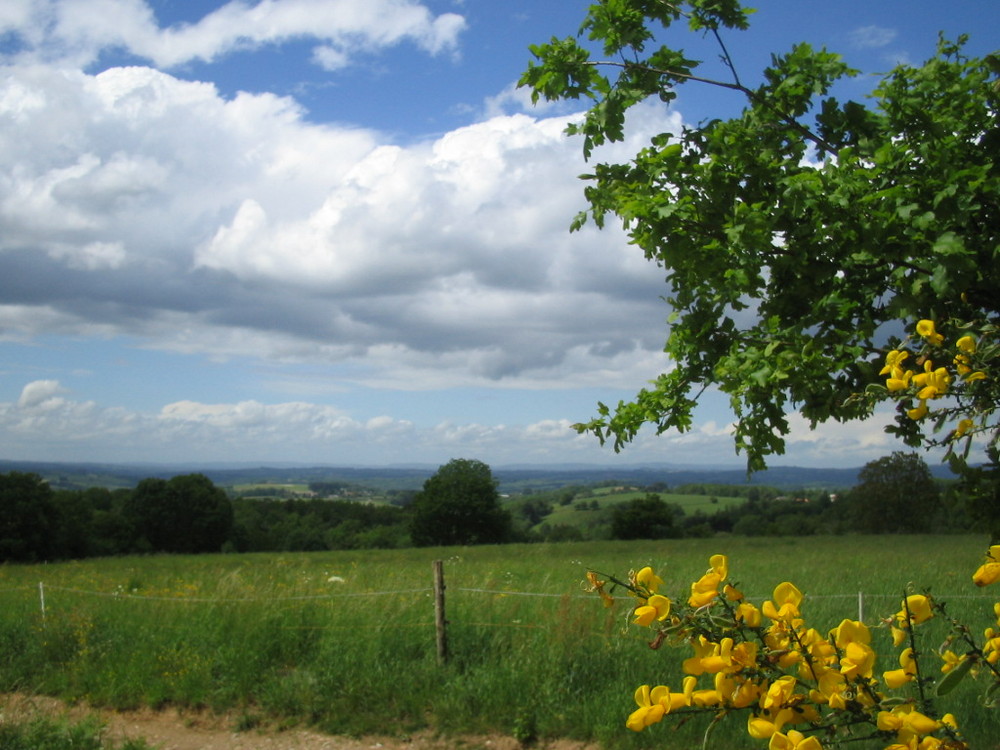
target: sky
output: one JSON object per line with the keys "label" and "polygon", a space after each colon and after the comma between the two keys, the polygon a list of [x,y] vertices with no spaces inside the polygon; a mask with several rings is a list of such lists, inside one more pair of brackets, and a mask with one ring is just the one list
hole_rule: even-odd
{"label": "sky", "polygon": [[[667,332],[664,275],[613,226],[569,233],[570,220],[584,207],[581,144],[562,132],[580,108],[564,104],[533,107],[516,82],[530,59],[528,45],[575,34],[588,4],[581,0],[5,0],[0,6],[0,460],[368,465],[440,464],[461,456],[497,465],[551,463],[737,465],[726,397],[708,391],[687,434],[644,432],[620,454],[570,427],[595,415],[597,403],[625,400],[670,366],[662,351]],[[1000,21],[996,0],[841,2],[761,0],[749,32],[727,34],[726,42],[746,84],[778,53],[801,40],[839,52],[864,74],[844,88],[846,96],[862,97],[877,73],[931,56],[939,35],[970,34],[969,53],[990,53]],[[865,422],[810,428],[795,418],[786,454],[772,464],[853,467],[903,448],[882,431],[886,415]],[[689,85],[669,108],[659,103],[637,107],[624,143],[606,147],[596,159],[625,159],[656,133],[739,111],[731,92]],[[678,30],[675,42],[691,56],[713,62],[718,54],[702,37]]]}

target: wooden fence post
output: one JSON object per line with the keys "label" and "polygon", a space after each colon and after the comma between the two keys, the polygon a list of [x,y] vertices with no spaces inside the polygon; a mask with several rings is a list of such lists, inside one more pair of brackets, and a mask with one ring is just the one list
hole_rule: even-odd
{"label": "wooden fence post", "polygon": [[437,652],[438,663],[442,665],[446,663],[448,659],[447,632],[447,621],[445,617],[445,585],[443,571],[443,560],[433,560],[434,586],[435,620]]}

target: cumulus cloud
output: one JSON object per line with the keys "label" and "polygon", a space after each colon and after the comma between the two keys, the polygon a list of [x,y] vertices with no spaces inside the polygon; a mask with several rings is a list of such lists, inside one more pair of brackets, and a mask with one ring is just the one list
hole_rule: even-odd
{"label": "cumulus cloud", "polygon": [[[569,219],[582,207],[578,145],[563,135],[568,118],[502,114],[404,147],[368,129],[309,123],[294,100],[269,94],[222,95],[209,83],[186,81],[147,67],[112,68],[96,75],[41,65],[7,66],[0,86],[0,297],[0,328],[9,336],[52,332],[136,336],[147,346],[191,353],[353,363],[366,381],[414,389],[480,382],[581,384],[601,372],[635,383],[650,377],[666,332],[660,326],[636,327],[635,321],[664,319],[662,273],[627,244],[620,230],[567,232]],[[653,129],[679,128],[680,118],[652,105],[637,112],[635,135],[617,149],[633,151]]]}
{"label": "cumulus cloud", "polygon": [[466,25],[463,17],[452,12],[434,16],[426,6],[411,0],[262,0],[254,4],[232,0],[195,22],[161,28],[151,7],[143,0],[91,0],[85,3],[54,0],[8,0],[0,12],[0,30],[21,42],[16,58],[85,66],[95,61],[104,49],[120,49],[164,69],[194,61],[211,62],[230,53],[300,39],[315,40],[314,60],[327,70],[346,66],[355,55],[408,41],[432,55],[454,50]]}

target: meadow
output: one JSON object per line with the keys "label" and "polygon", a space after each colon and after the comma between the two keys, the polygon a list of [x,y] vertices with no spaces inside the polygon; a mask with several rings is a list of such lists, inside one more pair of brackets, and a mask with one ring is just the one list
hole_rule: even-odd
{"label": "meadow", "polygon": [[[897,610],[902,592],[910,582],[949,602],[949,612],[980,631],[996,622],[991,608],[998,592],[976,590],[970,580],[988,541],[978,536],[825,537],[601,542],[282,554],[128,557],[42,565],[0,567],[0,690],[42,693],[117,708],[178,706],[232,712],[238,729],[267,724],[308,724],[330,733],[402,735],[427,727],[445,734],[504,733],[525,740],[558,737],[594,741],[608,748],[685,748],[699,744],[704,722],[694,720],[675,730],[666,722],[636,735],[623,727],[638,684],[680,684],[680,662],[689,655],[688,649],[648,649],[644,630],[627,626],[628,601],[607,610],[582,582],[587,568],[621,575],[648,563],[666,580],[666,594],[686,596],[689,583],[705,571],[709,555],[720,551],[730,556],[730,575],[758,605],[782,580],[792,580],[806,595],[803,615],[822,632],[860,614],[872,628]],[[994,712],[976,708],[977,685],[968,679],[943,707],[955,712],[975,748],[996,748],[1000,727]],[[432,562],[444,560],[450,661],[439,665],[435,647]],[[714,734],[717,748],[763,747],[746,736],[742,716]],[[886,628],[874,630],[880,670],[896,667]],[[928,648],[936,648],[946,628],[935,622],[925,625]]]}

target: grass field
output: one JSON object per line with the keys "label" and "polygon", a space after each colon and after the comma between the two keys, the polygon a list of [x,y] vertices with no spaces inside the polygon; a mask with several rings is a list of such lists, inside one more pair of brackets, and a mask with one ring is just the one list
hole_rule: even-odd
{"label": "grass field", "polygon": [[[645,497],[649,493],[643,490],[627,491],[615,491],[610,488],[600,488],[591,494],[564,505],[556,505],[551,513],[544,518],[542,523],[552,526],[559,525],[583,528],[594,525],[607,525],[610,517],[608,511],[616,505]],[[745,503],[747,498],[696,494],[683,494],[664,492],[656,493],[666,503],[679,506],[689,515],[699,511],[710,514],[722,509]]]}
{"label": "grass field", "polygon": [[[636,685],[680,682],[680,661],[690,655],[686,649],[649,651],[639,629],[625,627],[627,605],[608,610],[582,587],[586,567],[619,574],[650,563],[666,580],[668,593],[686,595],[688,584],[705,570],[710,553],[729,554],[731,576],[757,604],[782,580],[793,580],[807,595],[803,614],[822,632],[858,614],[860,591],[865,621],[872,626],[897,610],[900,594],[910,581],[928,587],[977,632],[994,623],[992,591],[977,591],[969,579],[987,543],[983,537],[939,536],[681,540],[665,542],[604,542],[293,554],[136,557],[33,566],[0,566],[0,690],[37,692],[114,707],[181,705],[243,712],[248,726],[261,719],[309,723],[329,732],[402,734],[428,726],[446,733],[487,732],[594,740],[610,748],[687,748],[698,743],[702,729],[692,723],[673,732],[666,723],[636,735],[623,728]],[[952,694],[959,705],[950,704],[977,748],[996,748],[1000,725],[994,713],[976,708],[973,682]],[[436,661],[431,570],[434,559],[444,559],[450,662],[442,667]],[[763,747],[745,735],[742,717],[716,735],[721,748]],[[895,668],[887,630],[878,629],[874,646],[885,656],[877,670]],[[927,623],[928,646],[938,646],[941,624]]]}

